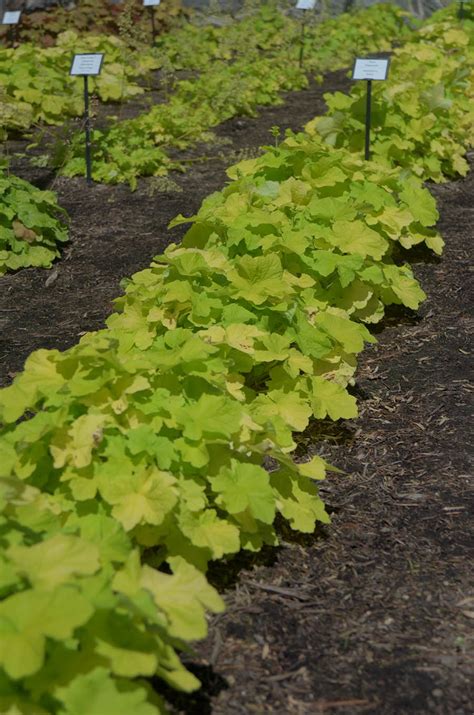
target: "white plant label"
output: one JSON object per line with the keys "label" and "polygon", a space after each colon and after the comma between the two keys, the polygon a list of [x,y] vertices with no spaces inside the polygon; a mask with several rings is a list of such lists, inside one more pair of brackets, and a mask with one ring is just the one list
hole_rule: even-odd
{"label": "white plant label", "polygon": [[143,0],[143,4],[145,7],[149,7],[156,6],[160,5],[161,0]]}
{"label": "white plant label", "polygon": [[103,53],[92,53],[88,54],[76,54],[73,59],[70,71],[70,75],[75,76],[95,76],[100,74],[104,55]]}
{"label": "white plant label", "polygon": [[386,80],[388,75],[389,63],[389,59],[385,58],[381,59],[375,58],[357,58],[354,64],[352,78],[354,80]]}
{"label": "white plant label", "polygon": [[297,0],[296,9],[303,10],[310,10],[314,9],[316,2],[316,0]]}
{"label": "white plant label", "polygon": [[21,15],[21,11],[5,11],[3,15],[2,22],[3,25],[15,25],[19,23]]}

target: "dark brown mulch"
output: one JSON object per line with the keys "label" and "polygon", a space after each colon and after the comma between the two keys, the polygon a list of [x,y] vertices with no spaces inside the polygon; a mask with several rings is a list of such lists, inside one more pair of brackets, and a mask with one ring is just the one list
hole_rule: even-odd
{"label": "dark brown mulch", "polygon": [[[0,278],[0,384],[7,384],[32,350],[42,347],[64,349],[75,343],[83,331],[99,329],[112,309],[111,301],[121,293],[120,280],[143,268],[172,241],[179,241],[186,227],[167,231],[168,224],[179,212],[189,216],[195,213],[206,196],[222,187],[227,180],[225,168],[274,140],[269,132],[273,125],[298,130],[309,120],[325,111],[323,92],[348,89],[349,83],[344,71],[330,74],[322,85],[312,82],[307,90],[287,94],[282,105],[262,109],[257,118],[244,117],[231,119],[214,130],[217,138],[213,146],[199,147],[189,153],[190,169],[184,174],[172,173],[169,178],[175,183],[168,186],[152,178],[142,180],[137,191],[133,192],[126,186],[95,185],[89,188],[82,179],[55,179],[48,171],[32,167],[24,156],[12,161],[12,172],[44,188],[53,188],[57,191],[60,204],[69,212],[71,223],[71,241],[65,247],[63,256],[49,272],[43,269],[28,269]],[[17,141],[10,144],[10,151],[24,151],[26,143]],[[201,161],[203,155],[212,156],[211,160]],[[127,108],[128,113],[134,113],[132,106]]]}
{"label": "dark brown mulch", "polygon": [[311,537],[298,539],[284,531],[284,546],[246,563],[238,559],[215,572],[217,584],[227,577],[231,584],[226,590],[227,612],[212,621],[208,640],[199,646],[192,665],[203,679],[205,689],[194,698],[174,699],[176,710],[189,715],[242,715],[250,713],[358,715],[365,712],[387,715],[421,714],[467,715],[473,712],[474,579],[472,570],[473,536],[471,525],[473,501],[470,483],[469,417],[471,410],[469,381],[473,298],[468,281],[473,232],[472,211],[473,173],[466,180],[430,188],[438,199],[441,212],[440,228],[448,245],[442,260],[423,263],[415,254],[416,271],[429,297],[417,316],[408,312],[387,318],[377,344],[362,355],[357,381],[361,417],[342,426],[324,425],[305,434],[298,445],[301,459],[318,452],[347,473],[330,477],[321,491],[332,512],[333,524]]}

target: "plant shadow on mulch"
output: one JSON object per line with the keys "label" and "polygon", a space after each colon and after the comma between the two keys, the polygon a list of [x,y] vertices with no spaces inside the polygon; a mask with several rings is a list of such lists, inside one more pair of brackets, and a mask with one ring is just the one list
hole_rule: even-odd
{"label": "plant shadow on mulch", "polygon": [[179,692],[169,687],[163,686],[162,681],[154,680],[150,683],[156,690],[175,710],[187,715],[212,715],[212,698],[218,695],[229,687],[228,682],[209,665],[196,665],[191,663],[186,665],[190,672],[198,678],[202,684],[201,688],[193,694],[189,695]]}

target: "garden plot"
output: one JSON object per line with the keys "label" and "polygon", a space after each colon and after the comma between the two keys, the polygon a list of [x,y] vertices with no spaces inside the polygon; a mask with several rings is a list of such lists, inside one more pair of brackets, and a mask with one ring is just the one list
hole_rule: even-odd
{"label": "garden plot", "polygon": [[[13,160],[12,169],[21,177],[45,188],[54,186],[60,202],[70,216],[70,243],[64,248],[64,258],[47,271],[40,269],[29,269],[2,277],[3,289],[0,295],[0,311],[3,316],[3,331],[0,339],[1,377],[3,384],[7,384],[32,350],[43,347],[64,349],[75,342],[83,331],[99,329],[112,309],[111,301],[120,293],[120,280],[149,265],[151,259],[171,241],[178,241],[183,233],[182,226],[167,232],[168,223],[180,212],[194,213],[206,196],[222,187],[227,180],[225,169],[235,161],[261,153],[260,146],[274,143],[271,127],[290,128],[297,131],[317,114],[325,112],[323,93],[348,90],[351,84],[344,70],[327,76],[323,84],[313,82],[307,90],[286,94],[284,105],[260,109],[258,117],[236,117],[217,128],[215,144],[202,145],[184,156],[190,160],[186,173],[173,172],[168,179],[142,179],[136,192],[125,186],[98,185],[87,189],[82,179],[58,179],[46,169],[31,167],[24,156]],[[23,154],[26,142],[11,142],[11,149]],[[128,111],[133,112],[134,101],[126,105]],[[104,222],[104,206],[108,218]]]}
{"label": "garden plot", "polygon": [[[181,239],[126,283],[104,330],[90,334],[76,321],[82,341],[66,322],[71,349],[33,352],[12,384],[0,393],[3,507],[6,525],[7,596],[1,605],[7,646],[0,654],[7,678],[4,703],[42,712],[101,712],[134,709],[141,715],[168,712],[290,712],[339,711],[463,712],[468,708],[467,679],[471,595],[464,566],[467,457],[458,444],[467,407],[465,374],[468,318],[455,304],[468,235],[456,222],[466,211],[470,178],[433,190],[440,199],[446,238],[456,231],[447,261],[438,259],[443,243],[434,226],[439,212],[420,180],[397,168],[401,126],[417,159],[412,169],[425,179],[467,173],[463,156],[469,147],[469,40],[446,14],[405,49],[406,67],[397,55],[395,92],[381,90],[376,99],[395,117],[392,123],[375,120],[377,164],[360,160],[360,92],[332,97],[326,117],[281,141],[273,113],[262,124],[276,142],[253,160],[253,145],[232,146],[242,161],[227,172],[232,182],[206,199],[194,217],[177,216],[172,225],[192,224]],[[409,110],[393,99],[401,85],[413,91]],[[414,263],[431,302],[419,309],[424,294],[406,261]],[[106,293],[92,319],[100,325],[109,312]],[[148,187],[148,193],[181,193],[169,182]],[[189,653],[185,644],[206,636],[206,609],[210,626],[208,640]],[[197,675],[204,686],[196,695],[178,696],[161,684],[190,693],[198,687]],[[54,288],[61,275],[53,270],[40,289]],[[372,344],[355,373],[364,342]],[[421,62],[416,74],[407,66],[413,56]],[[435,76],[442,87],[434,96],[429,89]],[[221,593],[233,610],[224,616]],[[200,169],[201,152],[188,157]],[[93,281],[84,294],[93,302]],[[329,462],[343,470],[331,475]],[[444,50],[451,61],[438,62]],[[70,191],[84,188],[75,180]]]}
{"label": "garden plot", "polygon": [[177,700],[177,711],[190,715],[205,712],[221,715],[257,712],[306,714],[333,712],[351,715],[366,712],[388,715],[395,713],[469,713],[472,698],[473,598],[470,556],[472,549],[472,445],[466,432],[472,413],[472,386],[467,378],[472,357],[473,291],[465,282],[474,234],[470,220],[473,174],[464,180],[430,188],[439,202],[441,230],[447,245],[442,260],[426,264],[426,255],[412,256],[414,269],[429,297],[417,314],[399,310],[388,315],[377,335],[379,345],[369,348],[361,357],[356,390],[360,406],[359,419],[336,426],[328,422],[304,432],[297,448],[301,460],[318,452],[345,472],[331,477],[321,491],[334,522],[309,538],[295,539],[288,532],[283,546],[249,559],[237,558],[224,573],[218,568],[212,576],[224,591],[228,609],[211,623],[210,635],[191,662],[206,686],[192,699]]}

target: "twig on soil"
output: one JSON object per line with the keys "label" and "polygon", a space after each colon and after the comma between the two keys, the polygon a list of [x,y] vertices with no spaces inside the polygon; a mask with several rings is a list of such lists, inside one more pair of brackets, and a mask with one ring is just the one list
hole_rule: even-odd
{"label": "twig on soil", "polygon": [[259,583],[251,581],[245,581],[245,585],[248,585],[262,590],[297,599],[303,601],[308,601],[311,597],[307,594],[299,592],[293,589],[286,588]]}

